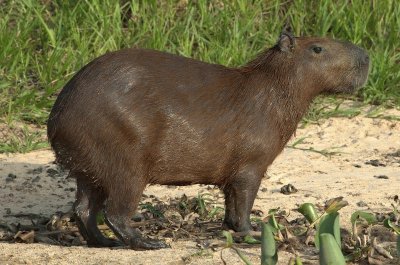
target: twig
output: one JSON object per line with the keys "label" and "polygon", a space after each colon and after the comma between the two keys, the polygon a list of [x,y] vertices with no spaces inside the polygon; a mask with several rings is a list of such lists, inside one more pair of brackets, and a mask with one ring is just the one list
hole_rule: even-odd
{"label": "twig", "polygon": [[391,254],[382,247],[378,245],[376,241],[376,237],[374,237],[372,241],[372,245],[373,247],[376,251],[377,252],[381,255],[387,258],[392,259],[393,259],[393,255],[392,257]]}

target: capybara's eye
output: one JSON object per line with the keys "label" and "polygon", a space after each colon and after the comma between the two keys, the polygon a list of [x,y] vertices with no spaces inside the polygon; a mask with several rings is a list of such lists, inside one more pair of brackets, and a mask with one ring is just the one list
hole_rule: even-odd
{"label": "capybara's eye", "polygon": [[312,49],[314,52],[318,54],[322,52],[323,48],[322,50],[322,47],[316,46],[315,45]]}

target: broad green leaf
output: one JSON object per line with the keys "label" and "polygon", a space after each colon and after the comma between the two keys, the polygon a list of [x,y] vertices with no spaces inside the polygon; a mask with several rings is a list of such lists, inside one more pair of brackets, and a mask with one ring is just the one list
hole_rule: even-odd
{"label": "broad green leaf", "polygon": [[341,237],[340,232],[339,215],[337,212],[333,212],[322,217],[318,227],[317,232],[315,236],[315,244],[318,250],[319,248],[320,250],[320,235],[326,233],[331,234],[336,240],[338,247],[341,248]]}
{"label": "broad green leaf", "polygon": [[320,235],[320,250],[319,255],[320,261],[320,265],[345,265],[346,263],[343,255],[340,248],[337,243],[336,239],[335,238],[332,234],[328,233],[323,233],[321,234]]}
{"label": "broad green leaf", "polygon": [[357,211],[353,213],[351,217],[351,223],[354,225],[356,221],[360,218],[366,220],[369,225],[377,223],[377,220],[374,214],[362,211]]}
{"label": "broad green leaf", "polygon": [[270,224],[262,223],[262,232],[261,236],[262,240],[261,247],[261,265],[273,265],[277,264],[278,258],[277,252],[276,245],[273,232],[274,229]]}
{"label": "broad green leaf", "polygon": [[314,205],[311,203],[305,203],[301,205],[298,210],[301,214],[305,215],[304,216],[311,225],[316,219],[317,221],[318,215]]}

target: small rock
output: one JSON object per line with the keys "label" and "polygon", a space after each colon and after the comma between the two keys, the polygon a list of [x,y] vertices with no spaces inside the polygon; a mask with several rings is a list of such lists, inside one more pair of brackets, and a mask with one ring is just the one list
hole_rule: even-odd
{"label": "small rock", "polygon": [[6,183],[13,182],[16,178],[17,176],[15,174],[9,173],[7,177],[6,178]]}
{"label": "small rock", "polygon": [[261,192],[267,192],[268,190],[268,189],[264,187],[264,188],[261,189]]}
{"label": "small rock", "polygon": [[392,153],[388,153],[386,156],[398,157],[400,157],[400,149],[398,150],[397,151]]}
{"label": "small rock", "polygon": [[81,246],[83,244],[79,237],[76,237],[72,240],[71,245],[72,246]]}
{"label": "small rock", "polygon": [[377,167],[382,166],[380,167],[385,167],[386,165],[382,163],[378,160],[377,159],[373,159],[373,160],[366,161],[365,164],[370,165]]}
{"label": "small rock", "polygon": [[376,175],[373,177],[380,179],[389,179],[389,177],[385,175]]}
{"label": "small rock", "polygon": [[32,182],[36,182],[40,181],[41,177],[40,176],[36,176],[33,180],[32,178]]}
{"label": "small rock", "polygon": [[303,217],[299,217],[301,218],[297,218],[291,221],[290,224],[293,225],[303,225],[307,223],[307,220]]}
{"label": "small rock", "polygon": [[359,201],[358,203],[357,201],[357,206],[362,207],[367,207],[368,206],[367,203],[366,203],[363,201]]}
{"label": "small rock", "polygon": [[132,220],[136,222],[140,222],[144,220],[146,218],[142,215],[144,214],[139,213],[136,213],[132,218]]}
{"label": "small rock", "polygon": [[251,210],[251,214],[252,214],[258,217],[262,217],[263,215],[263,211],[258,209],[253,209]]}
{"label": "small rock", "polygon": [[46,171],[49,176],[53,178],[59,175],[59,172],[56,170],[52,168],[47,169]]}
{"label": "small rock", "polygon": [[357,164],[353,164],[353,166],[357,168],[361,168],[361,165]]}
{"label": "small rock", "polygon": [[282,193],[286,195],[294,193],[298,191],[292,184],[288,184],[283,186],[282,185],[281,192]]}
{"label": "small rock", "polygon": [[377,213],[376,216],[377,221],[379,222],[383,222],[387,217],[385,214],[381,213]]}
{"label": "small rock", "polygon": [[42,167],[40,167],[30,170],[27,171],[28,174],[38,174],[42,173],[43,169]]}
{"label": "small rock", "polygon": [[13,239],[14,237],[14,233],[13,233],[2,227],[0,227],[0,241],[9,241]]}

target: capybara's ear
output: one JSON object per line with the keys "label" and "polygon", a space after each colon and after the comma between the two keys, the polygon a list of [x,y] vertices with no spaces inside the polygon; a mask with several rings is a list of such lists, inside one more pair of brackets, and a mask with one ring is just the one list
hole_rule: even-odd
{"label": "capybara's ear", "polygon": [[293,36],[293,32],[292,30],[291,23],[289,21],[290,20],[286,21],[286,22],[283,27],[282,30],[281,34],[285,33],[289,34]]}
{"label": "capybara's ear", "polygon": [[290,52],[294,49],[295,45],[295,38],[291,33],[283,31],[281,34],[279,39],[277,45],[281,51],[286,52]]}

